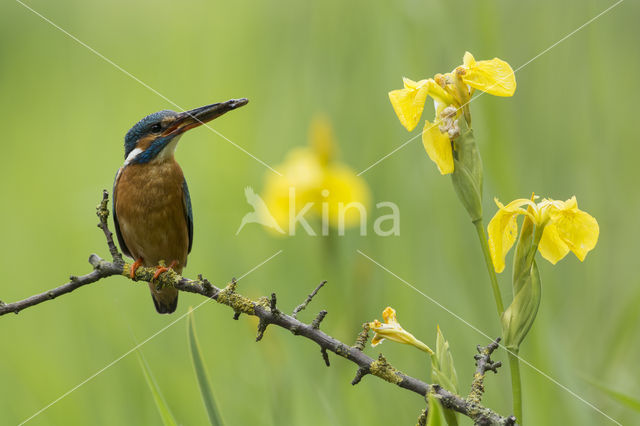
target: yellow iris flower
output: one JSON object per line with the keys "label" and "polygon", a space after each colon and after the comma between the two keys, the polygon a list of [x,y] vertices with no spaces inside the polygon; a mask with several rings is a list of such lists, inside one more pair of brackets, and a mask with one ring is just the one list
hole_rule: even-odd
{"label": "yellow iris flower", "polygon": [[417,125],[422,114],[427,97],[433,98],[435,105],[435,117],[433,123],[426,121],[422,134],[423,145],[430,159],[435,162],[441,174],[453,173],[454,166],[451,140],[455,139],[458,129],[455,121],[460,115],[461,111],[468,104],[475,89],[497,96],[512,96],[516,88],[515,74],[509,64],[498,58],[480,61],[476,61],[471,53],[465,52],[462,65],[457,67],[451,73],[437,74],[433,78],[421,80],[417,82],[404,77],[404,89],[389,91],[389,99],[401,123],[408,131],[412,131]]}
{"label": "yellow iris flower", "polygon": [[[544,199],[538,203],[528,199],[516,199],[505,206],[496,199],[495,201],[499,209],[488,225],[489,245],[491,256],[495,270],[499,273],[503,271],[505,266],[505,256],[514,244],[518,232],[517,215],[524,215],[528,217],[541,233],[538,246],[538,250],[543,257],[554,265],[572,251],[581,262],[595,246],[599,235],[599,227],[595,218],[578,208],[575,196],[566,201]],[[528,210],[522,207],[528,205]]]}
{"label": "yellow iris flower", "polygon": [[412,345],[425,352],[433,355],[433,351],[425,344],[417,339],[410,333],[403,329],[397,320],[396,316],[396,312],[392,307],[388,307],[382,312],[384,324],[377,320],[377,319],[369,323],[369,326],[375,333],[371,343],[374,347],[381,343],[384,339],[388,339],[400,343]]}
{"label": "yellow iris flower", "polygon": [[290,220],[292,205],[295,209],[294,214],[304,209],[307,204],[311,204],[307,218],[322,218],[329,226],[337,228],[342,224],[347,228],[360,224],[361,216],[357,208],[344,208],[353,202],[368,208],[370,201],[370,190],[363,178],[357,175],[349,166],[336,160],[337,148],[330,123],[326,118],[320,116],[314,118],[310,127],[309,146],[294,149],[287,156],[284,162],[275,168],[282,172],[282,176],[271,173],[267,174],[264,190],[262,196],[270,214],[285,233],[289,233]]}

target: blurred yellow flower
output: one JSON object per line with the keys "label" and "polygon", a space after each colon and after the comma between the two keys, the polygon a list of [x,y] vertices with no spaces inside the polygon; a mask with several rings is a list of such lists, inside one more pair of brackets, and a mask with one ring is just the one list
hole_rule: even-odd
{"label": "blurred yellow flower", "polygon": [[[463,64],[455,68],[452,72],[444,74],[436,74],[433,78],[421,80],[417,82],[404,77],[404,89],[389,91],[389,99],[401,123],[408,131],[412,131],[420,120],[427,97],[434,98],[435,116],[433,123],[426,121],[422,134],[423,145],[430,159],[436,163],[441,174],[451,174],[454,169],[452,140],[458,136],[459,128],[456,121],[463,110],[468,115],[467,105],[475,89],[497,96],[512,96],[516,88],[515,74],[509,64],[497,58],[489,60],[476,61],[471,53],[466,52],[463,59]],[[466,118],[470,125],[470,117]]]}
{"label": "blurred yellow flower", "polygon": [[[596,219],[587,213],[578,209],[577,201],[575,196],[566,201],[544,199],[538,203],[528,199],[516,199],[505,206],[496,199],[495,201],[499,209],[488,225],[489,245],[491,256],[495,270],[499,273],[503,271],[505,266],[505,256],[514,244],[518,230],[517,215],[526,215],[537,228],[536,234],[540,235],[537,248],[541,255],[554,265],[572,251],[580,261],[583,261],[589,251],[595,247],[599,234],[599,227]],[[529,207],[526,211],[523,206]]]}
{"label": "blurred yellow flower", "polygon": [[400,343],[413,345],[419,349],[430,354],[434,352],[425,344],[417,339],[410,333],[403,329],[397,320],[396,316],[396,312],[392,307],[388,307],[382,312],[384,324],[377,320],[369,323],[369,326],[375,333],[371,343],[374,347],[381,343],[384,339],[388,339]]}
{"label": "blurred yellow flower", "polygon": [[310,128],[310,146],[293,149],[287,156],[284,162],[275,168],[281,172],[282,176],[271,173],[267,175],[262,197],[268,209],[264,211],[272,216],[285,233],[292,234],[297,223],[301,224],[309,234],[315,235],[304,218],[320,218],[322,222],[322,234],[327,235],[329,226],[341,229],[358,225],[365,226],[366,214],[365,210],[370,202],[369,188],[363,178],[359,177],[350,167],[336,160],[337,150],[331,126],[325,117],[315,117]]}

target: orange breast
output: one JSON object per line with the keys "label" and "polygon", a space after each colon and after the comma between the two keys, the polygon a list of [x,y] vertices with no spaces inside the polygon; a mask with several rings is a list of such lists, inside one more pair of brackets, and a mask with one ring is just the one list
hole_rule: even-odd
{"label": "orange breast", "polygon": [[115,199],[115,208],[122,236],[127,247],[135,259],[142,258],[143,266],[156,266],[161,259],[168,263],[177,261],[176,272],[180,273],[186,264],[188,251],[188,231],[183,202],[183,173],[176,161],[172,158],[160,163],[130,164],[123,169],[116,184]]}

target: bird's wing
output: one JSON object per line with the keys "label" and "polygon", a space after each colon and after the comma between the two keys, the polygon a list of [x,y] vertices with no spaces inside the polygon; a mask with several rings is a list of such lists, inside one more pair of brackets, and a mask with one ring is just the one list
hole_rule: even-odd
{"label": "bird's wing", "polygon": [[133,257],[131,254],[124,241],[120,228],[116,212],[117,194],[117,189],[118,181],[122,172],[122,168],[120,168],[117,173],[114,180],[113,191],[112,211],[115,228],[116,233],[117,237],[121,250],[126,256]]}
{"label": "bird's wing", "polygon": [[185,217],[187,223],[188,231],[189,242],[188,247],[188,254],[191,251],[193,242],[193,216],[190,196],[186,179],[184,179],[182,187],[183,191],[183,205]]}
{"label": "bird's wing", "polygon": [[256,197],[254,196],[256,195],[252,188],[252,187],[249,186],[245,188],[245,196],[247,200],[247,202],[251,203],[251,201],[249,201]]}

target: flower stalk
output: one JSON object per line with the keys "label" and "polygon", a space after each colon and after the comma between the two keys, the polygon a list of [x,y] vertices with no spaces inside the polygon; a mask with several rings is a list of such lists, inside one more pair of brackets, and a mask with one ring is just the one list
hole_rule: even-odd
{"label": "flower stalk", "polygon": [[495,301],[498,317],[502,317],[504,310],[504,305],[496,274],[491,259],[490,250],[487,241],[486,233],[485,233],[482,219],[473,222],[476,230],[483,254],[487,271],[489,276]]}
{"label": "flower stalk", "polygon": [[511,350],[508,351],[508,357],[510,369],[512,386],[512,399],[513,413],[517,420],[519,425],[523,425],[522,397],[522,393],[520,369],[518,353],[517,348],[515,351]]}

